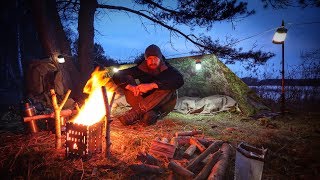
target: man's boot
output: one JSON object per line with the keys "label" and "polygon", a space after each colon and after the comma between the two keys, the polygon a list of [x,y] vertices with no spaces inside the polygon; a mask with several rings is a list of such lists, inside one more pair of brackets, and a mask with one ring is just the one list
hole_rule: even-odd
{"label": "man's boot", "polygon": [[148,126],[156,123],[160,116],[160,113],[154,110],[151,110],[144,114],[142,119],[141,122],[143,126]]}
{"label": "man's boot", "polygon": [[130,125],[134,124],[139,120],[140,120],[142,116],[142,112],[138,110],[132,109],[126,112],[126,113],[122,115],[118,118],[123,125]]}

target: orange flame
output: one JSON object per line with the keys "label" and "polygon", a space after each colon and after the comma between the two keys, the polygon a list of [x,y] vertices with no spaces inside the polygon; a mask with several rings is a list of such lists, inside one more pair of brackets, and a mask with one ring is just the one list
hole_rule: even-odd
{"label": "orange flame", "polygon": [[[84,88],[84,93],[89,94],[89,97],[85,100],[85,104],[81,107],[80,111],[76,117],[73,120],[74,123],[81,124],[89,126],[94,124],[98,122],[104,118],[106,114],[106,111],[103,96],[101,87],[106,86],[110,79],[110,78],[106,77],[107,73],[107,70],[98,71],[100,70],[97,67],[91,75],[91,77],[87,82]],[[108,87],[107,86],[108,91],[107,93],[109,102],[110,102],[112,93]]]}

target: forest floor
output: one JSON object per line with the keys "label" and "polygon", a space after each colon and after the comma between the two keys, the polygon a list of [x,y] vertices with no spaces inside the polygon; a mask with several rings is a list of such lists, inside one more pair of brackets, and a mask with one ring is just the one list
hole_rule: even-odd
{"label": "forest floor", "polygon": [[283,116],[276,116],[272,118],[250,118],[237,113],[223,112],[211,116],[197,115],[187,115],[172,113],[158,121],[156,125],[144,127],[138,124],[125,127],[115,120],[111,126],[111,159],[105,159],[102,154],[97,154],[85,161],[81,159],[65,159],[65,149],[57,151],[54,146],[55,135],[48,131],[42,131],[33,135],[25,133],[21,119],[13,112],[1,113],[0,128],[0,179],[129,179],[167,179],[170,171],[166,167],[169,161],[168,159],[161,159],[161,166],[167,170],[161,175],[146,176],[136,175],[128,166],[139,161],[135,158],[139,152],[148,151],[153,140],[158,137],[165,137],[170,140],[177,131],[182,131],[198,129],[202,130],[204,136],[229,142],[232,146],[233,154],[228,171],[227,179],[233,179],[235,163],[235,148],[241,142],[245,142],[256,147],[268,149],[264,164],[262,179],[320,179],[320,113],[291,112]]}

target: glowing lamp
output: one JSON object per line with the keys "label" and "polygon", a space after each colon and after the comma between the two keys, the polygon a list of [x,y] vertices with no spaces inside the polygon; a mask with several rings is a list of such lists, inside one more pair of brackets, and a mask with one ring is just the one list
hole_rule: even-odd
{"label": "glowing lamp", "polygon": [[62,55],[58,55],[57,61],[60,63],[64,63],[65,61],[64,57]]}
{"label": "glowing lamp", "polygon": [[196,67],[195,65],[196,70],[201,70],[202,67],[201,62],[200,60],[196,60]]}
{"label": "glowing lamp", "polygon": [[116,73],[120,70],[117,68],[113,68],[113,72]]}
{"label": "glowing lamp", "polygon": [[284,22],[282,22],[282,26],[277,29],[273,37],[273,38],[272,42],[275,44],[283,44],[286,38],[287,32],[288,31],[284,26]]}

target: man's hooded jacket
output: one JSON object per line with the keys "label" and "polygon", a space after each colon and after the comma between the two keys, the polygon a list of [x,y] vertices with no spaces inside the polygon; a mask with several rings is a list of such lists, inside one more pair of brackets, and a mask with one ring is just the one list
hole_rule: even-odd
{"label": "man's hooded jacket", "polygon": [[128,84],[134,85],[136,85],[132,83],[132,79],[137,79],[142,83],[155,83],[158,85],[158,89],[163,90],[175,90],[181,87],[184,83],[183,77],[182,74],[168,63],[161,58],[161,61],[159,66],[158,71],[153,71],[148,69],[147,65],[145,60],[140,64],[136,66],[126,69],[120,71],[114,74],[113,79],[115,83],[119,86],[124,89]]}

